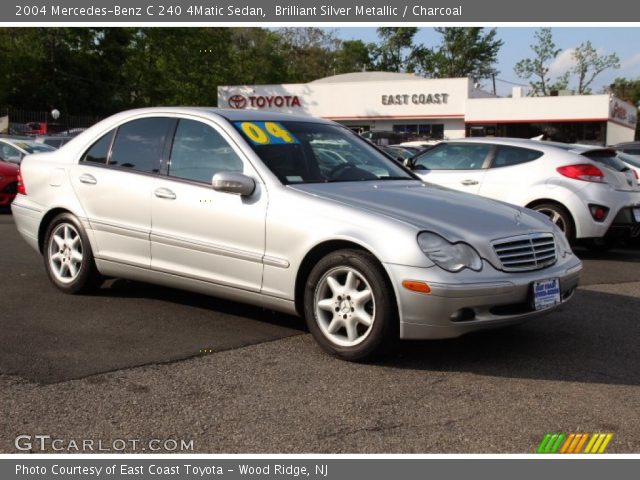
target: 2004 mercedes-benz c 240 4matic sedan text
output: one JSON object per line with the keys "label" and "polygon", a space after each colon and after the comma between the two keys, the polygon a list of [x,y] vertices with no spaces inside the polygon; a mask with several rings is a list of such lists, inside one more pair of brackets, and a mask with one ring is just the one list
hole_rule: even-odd
{"label": "2004 mercedes-benz c 240 4matic sedan text", "polygon": [[51,281],[64,292],[77,293],[96,285],[102,277],[122,277],[207,293],[304,316],[315,339],[328,351],[351,360],[367,357],[392,338],[419,339],[454,337],[478,329],[515,323],[551,311],[571,297],[578,284],[581,263],[573,254],[563,234],[543,214],[427,184],[342,126],[318,119],[247,111],[188,108],[154,108],[123,112],[98,123],[54,153],[27,156],[21,165],[19,191],[12,207],[17,228],[32,247],[41,252]]}

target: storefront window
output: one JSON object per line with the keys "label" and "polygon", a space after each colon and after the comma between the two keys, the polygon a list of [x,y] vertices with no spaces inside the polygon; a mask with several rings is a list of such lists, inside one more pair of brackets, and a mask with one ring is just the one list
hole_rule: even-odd
{"label": "storefront window", "polygon": [[545,123],[510,123],[483,125],[467,125],[467,136],[473,137],[486,136],[493,136],[519,138],[531,138],[544,135],[545,139],[555,141],[569,143],[582,143],[598,145],[604,145],[606,136],[606,122],[547,122]]}
{"label": "storefront window", "polygon": [[393,130],[396,132],[409,134],[411,137],[415,137],[417,139],[443,139],[444,135],[444,124],[397,124],[393,126]]}

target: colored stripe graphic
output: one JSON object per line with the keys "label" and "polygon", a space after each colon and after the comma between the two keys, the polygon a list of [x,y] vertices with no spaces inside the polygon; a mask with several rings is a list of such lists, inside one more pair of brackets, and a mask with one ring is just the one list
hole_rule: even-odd
{"label": "colored stripe graphic", "polygon": [[585,449],[584,453],[589,453],[594,454],[599,453],[603,453],[614,435],[610,433],[594,433],[591,438]]}
{"label": "colored stripe graphic", "polygon": [[[596,433],[592,434],[586,433],[570,433],[570,434],[550,432],[544,436],[535,453],[546,454],[553,454],[557,453],[564,454],[569,454],[586,453],[597,454],[604,453],[608,445],[613,437],[613,433]],[[587,446],[582,453],[582,450],[586,442]]]}
{"label": "colored stripe graphic", "polygon": [[564,433],[547,433],[538,447],[536,451],[538,453],[556,453],[566,436]]}

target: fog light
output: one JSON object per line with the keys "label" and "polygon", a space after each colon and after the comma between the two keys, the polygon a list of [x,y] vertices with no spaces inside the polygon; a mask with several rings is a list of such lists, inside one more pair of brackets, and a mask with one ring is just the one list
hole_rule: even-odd
{"label": "fog light", "polygon": [[608,214],[609,210],[609,208],[603,206],[597,205],[589,205],[589,209],[592,216],[595,221],[601,222],[605,220]]}
{"label": "fog light", "polygon": [[459,310],[458,310],[451,315],[450,320],[453,322],[461,322],[473,320],[475,319],[475,313],[473,309],[469,308],[464,308]]}
{"label": "fog light", "polygon": [[410,280],[406,280],[402,282],[402,286],[406,289],[414,292],[426,294],[430,293],[431,289],[427,283],[423,282]]}

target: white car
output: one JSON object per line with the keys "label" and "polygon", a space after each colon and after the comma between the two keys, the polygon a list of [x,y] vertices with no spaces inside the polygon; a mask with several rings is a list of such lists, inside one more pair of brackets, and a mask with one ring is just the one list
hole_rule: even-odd
{"label": "white car", "polygon": [[591,247],[610,246],[615,240],[628,235],[636,236],[640,231],[640,188],[632,171],[620,166],[608,154],[612,151],[604,148],[549,143],[532,140],[499,138],[475,138],[444,142],[415,157],[410,166],[419,177],[428,182],[530,208],[549,216],[571,241],[581,241]]}
{"label": "white car", "polygon": [[1,160],[11,163],[19,164],[24,157],[29,154],[51,152],[57,149],[47,144],[37,142],[30,140],[7,137],[4,137],[0,139],[0,160]]}
{"label": "white car", "polygon": [[619,151],[616,158],[621,161],[625,163],[626,166],[632,170],[635,174],[637,178],[640,178],[640,155],[636,155],[620,152]]}

